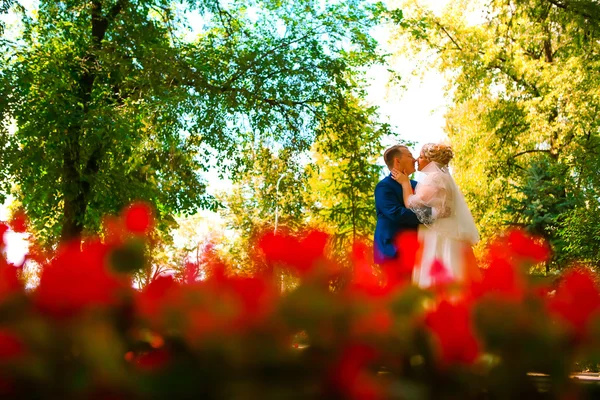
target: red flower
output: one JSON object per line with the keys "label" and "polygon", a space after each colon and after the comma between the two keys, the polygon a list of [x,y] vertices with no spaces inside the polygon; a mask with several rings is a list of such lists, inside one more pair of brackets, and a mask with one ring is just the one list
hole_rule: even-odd
{"label": "red flower", "polygon": [[548,300],[548,304],[550,312],[561,317],[564,320],[573,328],[577,336],[585,336],[591,318],[600,316],[600,291],[592,273],[586,269],[573,269],[565,274],[554,296]]}
{"label": "red flower", "polygon": [[425,320],[425,324],[431,331],[436,340],[442,365],[446,365],[455,363],[470,364],[476,360],[480,352],[480,346],[473,330],[471,312],[465,303],[452,304],[444,299],[436,309],[427,314]]}
{"label": "red flower", "polygon": [[143,317],[147,318],[158,317],[161,311],[162,306],[166,304],[166,300],[169,293],[180,287],[171,276],[159,276],[151,282],[140,292],[135,296],[135,302],[138,313]]}
{"label": "red flower", "polygon": [[275,293],[272,286],[263,279],[258,277],[235,277],[229,277],[217,291],[225,291],[231,293],[238,309],[237,316],[232,319],[231,323],[231,327],[235,329],[243,329],[259,325],[270,313],[273,309],[275,297]]}
{"label": "red flower", "polygon": [[353,294],[358,292],[377,297],[385,294],[389,291],[381,284],[380,279],[374,271],[373,266],[367,258],[366,255],[369,250],[367,246],[361,243],[357,243],[353,248],[352,256],[353,264],[353,270],[352,281],[350,286],[350,290]]}
{"label": "red flower", "polygon": [[0,361],[8,361],[13,360],[22,356],[25,352],[25,346],[21,339],[12,332],[5,329],[1,329],[0,332]]}
{"label": "red flower", "polygon": [[27,227],[27,223],[26,216],[23,210],[18,210],[13,216],[10,222],[10,225],[13,231],[18,233],[22,233],[26,232]]}
{"label": "red flower", "polygon": [[263,252],[266,258],[267,262],[273,264],[277,263],[284,264],[292,268],[303,277],[312,271],[318,261],[324,258],[325,247],[329,238],[327,234],[323,232],[313,230],[303,237],[298,238],[282,233],[275,234],[271,233],[264,234],[258,243],[259,247]]}
{"label": "red flower", "polygon": [[435,259],[430,269],[429,273],[431,280],[433,286],[442,285],[446,285],[454,281],[452,275],[441,261],[437,259]]}
{"label": "red flower", "polygon": [[305,236],[301,239],[300,244],[300,249],[304,254],[305,260],[309,261],[313,261],[318,259],[324,256],[325,247],[329,238],[329,235],[323,232],[315,230],[312,230]]}
{"label": "red flower", "polygon": [[124,219],[126,228],[129,232],[140,235],[147,234],[152,228],[152,209],[147,203],[137,202],[126,208],[124,212]]}
{"label": "red flower", "polygon": [[7,232],[9,228],[6,224],[2,223],[0,223],[0,248],[4,247],[5,246],[4,235]]}
{"label": "red flower", "polygon": [[396,259],[389,260],[380,266],[383,274],[385,290],[388,293],[410,283],[414,266],[420,257],[421,248],[416,231],[403,231],[395,238],[395,243],[398,250]]}
{"label": "red flower", "polygon": [[296,257],[299,250],[300,243],[298,239],[286,234],[280,233],[281,234],[276,234],[269,232],[264,235],[259,239],[258,244],[259,248],[262,250],[268,263],[282,263],[291,265],[296,263]]}
{"label": "red flower", "polygon": [[511,252],[521,258],[528,259],[537,262],[543,262],[547,260],[550,254],[550,250],[545,241],[541,239],[533,237],[527,234],[522,230],[513,230],[508,233],[507,243]]}
{"label": "red flower", "polygon": [[409,277],[409,280],[418,257],[419,259],[421,247],[417,232],[412,230],[410,231],[402,231],[396,238],[395,243],[398,250],[396,263],[397,265],[398,272]]}
{"label": "red flower", "polygon": [[[178,284],[170,277],[159,277],[137,295],[135,301],[137,312],[152,323],[154,328],[160,331],[166,329],[181,330],[186,338],[194,344],[208,335],[220,336],[242,332],[262,325],[274,307],[276,293],[269,281],[256,277],[229,277],[217,272],[208,280],[190,284]],[[173,326],[173,321],[177,321],[177,326]]]}
{"label": "red flower", "polygon": [[130,286],[128,280],[118,276],[110,271],[107,264],[107,257],[111,248],[96,241],[84,245],[81,250],[79,242],[75,241],[64,245],[53,260],[43,268],[39,285],[36,292],[36,301],[39,308],[56,316],[71,316],[91,306],[112,306],[118,303],[121,292]]}
{"label": "red flower", "polygon": [[525,293],[525,281],[520,270],[515,265],[505,258],[506,253],[501,251],[500,247],[495,248],[492,246],[488,268],[480,270],[482,275],[481,280],[472,281],[470,287],[472,296],[476,299],[485,295],[492,295],[516,301],[521,301]]}

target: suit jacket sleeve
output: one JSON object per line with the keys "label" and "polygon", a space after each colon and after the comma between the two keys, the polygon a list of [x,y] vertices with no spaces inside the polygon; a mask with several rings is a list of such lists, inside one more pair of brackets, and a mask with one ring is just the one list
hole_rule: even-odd
{"label": "suit jacket sleeve", "polygon": [[398,203],[398,201],[393,189],[385,185],[378,185],[375,190],[375,201],[378,208],[383,214],[391,220],[399,224],[409,226],[416,226],[420,223],[414,212]]}

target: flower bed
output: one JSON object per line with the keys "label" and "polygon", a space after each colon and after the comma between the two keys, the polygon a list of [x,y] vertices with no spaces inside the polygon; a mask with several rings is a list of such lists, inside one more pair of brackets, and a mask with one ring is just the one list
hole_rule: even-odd
{"label": "flower bed", "polygon": [[[355,247],[351,273],[323,255],[328,236],[319,232],[308,232],[302,237],[266,234],[256,244],[256,257],[262,257],[269,268],[254,276],[229,275],[227,266],[215,260],[210,277],[202,281],[177,282],[171,277],[160,277],[141,290],[132,289],[130,273],[143,263],[141,241],[151,225],[143,207],[132,207],[102,242],[95,240],[63,245],[43,267],[38,288],[26,293],[18,276],[20,269],[0,259],[0,393],[3,398],[71,398],[156,399],[161,398],[272,399],[307,398],[380,399],[442,399],[593,398],[600,394],[599,386],[577,384],[570,376],[582,361],[595,363],[600,357],[600,292],[593,272],[582,268],[569,270],[555,283],[532,282],[525,271],[531,264],[545,260],[548,250],[544,245],[516,230],[491,245],[485,260],[486,267],[460,287],[442,283],[428,292],[405,283],[406,259],[375,272],[368,259],[369,247]],[[273,270],[281,267],[301,277],[296,289],[280,294]],[[331,292],[329,282],[347,273],[344,287]],[[405,247],[415,243],[414,237],[400,237]]]}

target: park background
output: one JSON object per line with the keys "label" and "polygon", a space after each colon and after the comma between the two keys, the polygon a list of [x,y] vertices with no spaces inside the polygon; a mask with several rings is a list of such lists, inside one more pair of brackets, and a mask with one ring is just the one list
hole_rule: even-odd
{"label": "park background", "polygon": [[[98,233],[103,215],[116,213],[127,203],[136,200],[149,201],[162,211],[155,269],[165,272],[208,246],[223,256],[237,258],[244,239],[276,222],[286,230],[318,225],[334,235],[339,253],[358,240],[368,240],[374,229],[373,187],[386,172],[380,155],[385,146],[406,142],[417,152],[424,143],[442,141],[451,142],[457,155],[451,167],[472,209],[482,235],[481,249],[497,233],[510,226],[520,226],[550,241],[556,252],[542,273],[559,270],[574,260],[597,264],[598,236],[597,155],[593,111],[596,88],[587,67],[593,64],[593,52],[578,41],[587,31],[573,28],[578,18],[586,18],[588,5],[581,11],[543,3],[520,4],[524,13],[548,12],[548,21],[521,31],[513,39],[512,22],[489,17],[504,11],[502,3],[487,6],[471,2],[430,1],[403,5],[392,3],[387,6],[399,10],[388,22],[370,21],[356,37],[323,37],[323,58],[336,46],[345,62],[343,74],[344,88],[336,88],[347,104],[336,113],[354,112],[366,119],[350,128],[330,107],[308,117],[301,103],[267,119],[249,123],[256,99],[228,108],[216,98],[213,107],[223,107],[220,121],[191,121],[206,116],[212,100],[202,106],[185,104],[185,98],[156,100],[152,107],[193,107],[180,113],[190,113],[167,128],[154,126],[146,139],[139,133],[150,121],[138,120],[100,135],[127,135],[127,129],[138,129],[138,137],[128,144],[142,151],[128,153],[128,164],[118,172],[112,165],[106,169],[107,179],[95,197],[117,192],[120,181],[127,187],[119,201],[87,200],[65,228],[65,190],[54,184],[65,180],[57,168],[63,161],[52,152],[62,150],[42,147],[40,152],[5,152],[3,221],[10,219],[10,210],[23,210],[30,218],[30,232],[42,245],[52,247],[70,231]],[[14,86],[4,109],[4,145],[43,144],[48,138],[25,132],[19,124],[55,125],[61,114],[20,115],[27,101],[42,101]],[[181,45],[198,45],[212,26],[205,9],[174,3],[168,16]],[[12,6],[5,16],[4,45],[16,52],[29,49],[33,58],[35,38],[24,35],[18,7]],[[155,146],[175,146],[189,165],[186,177],[150,164],[149,156],[161,165],[169,158]],[[10,56],[7,51],[3,76],[7,85],[24,83],[11,68],[24,63],[28,53]],[[261,51],[240,43],[217,68],[233,68],[238,58]],[[19,260],[25,252],[26,242],[15,237],[8,249],[10,259]],[[274,69],[266,79],[276,84],[293,86],[296,82],[286,82],[286,70]],[[36,15],[37,1],[18,2],[28,19]],[[537,39],[559,58],[544,61]],[[549,29],[554,24],[568,24],[573,40],[566,40],[566,31]],[[65,85],[52,88],[47,95],[68,97]],[[246,8],[246,17],[256,22],[258,6]],[[211,143],[217,129],[228,132],[219,143]],[[245,72],[262,80],[259,64]],[[81,193],[85,177],[80,176],[72,191]],[[94,141],[80,145],[89,152],[98,147]],[[509,48],[503,45],[502,34],[515,40]],[[539,38],[538,28],[549,31],[546,42]],[[157,195],[157,187],[166,188],[168,200]],[[468,48],[459,47],[460,40],[478,44]],[[45,176],[45,170],[52,174],[37,183],[31,176]],[[331,126],[316,120],[327,114]],[[106,65],[106,73],[124,66]],[[258,88],[245,94],[261,97]],[[107,113],[116,112],[118,105],[111,104]],[[161,129],[173,131],[160,139]],[[273,54],[272,65],[277,65],[279,54]],[[122,73],[139,74],[135,67]],[[287,92],[286,96],[299,96],[302,92]],[[239,85],[251,85],[240,76]],[[37,74],[35,79],[54,79]],[[280,20],[275,35],[283,29]],[[315,79],[313,90],[322,82]],[[147,12],[160,12],[160,6]],[[270,91],[289,89],[270,87]],[[340,25],[339,33],[348,28]]]}

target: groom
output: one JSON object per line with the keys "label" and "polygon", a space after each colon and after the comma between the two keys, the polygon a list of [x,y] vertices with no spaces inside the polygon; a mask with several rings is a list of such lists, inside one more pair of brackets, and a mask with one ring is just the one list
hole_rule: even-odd
{"label": "groom", "polygon": [[[391,173],[378,183],[375,189],[375,204],[377,215],[377,222],[374,237],[374,261],[378,264],[388,264],[398,258],[399,253],[403,252],[416,251],[415,249],[398,249],[395,242],[397,236],[404,231],[412,231],[416,233],[417,228],[420,223],[413,211],[405,207],[402,186],[394,180]],[[415,160],[408,148],[402,145],[396,145],[387,149],[384,153],[384,160],[390,172],[394,170],[402,172],[409,175],[415,172]],[[413,190],[418,183],[412,179],[410,182]],[[411,269],[412,266],[403,266]],[[410,275],[404,278],[410,279]],[[407,275],[410,271],[405,271]]]}

